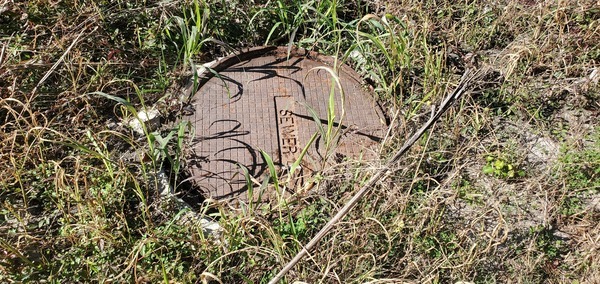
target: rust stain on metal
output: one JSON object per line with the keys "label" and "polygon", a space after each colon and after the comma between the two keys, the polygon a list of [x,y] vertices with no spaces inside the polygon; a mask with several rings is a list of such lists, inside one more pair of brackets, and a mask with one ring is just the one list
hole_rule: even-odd
{"label": "rust stain on metal", "polygon": [[[225,58],[212,67],[219,75],[207,71],[200,79],[200,86],[190,102],[196,111],[185,119],[190,120],[195,128],[195,135],[191,147],[192,151],[186,158],[192,181],[205,196],[217,199],[238,198],[246,199],[246,179],[241,168],[245,167],[255,179],[261,180],[268,174],[268,167],[259,150],[266,152],[279,167],[287,167],[294,163],[319,127],[313,116],[317,115],[322,128],[327,128],[327,117],[330,93],[334,85],[330,73],[317,67],[330,66],[329,60],[315,53],[294,49],[288,59],[287,48],[264,47],[254,49]],[[379,144],[386,130],[383,112],[370,93],[363,88],[357,74],[346,66],[338,66],[338,71],[344,95],[335,87],[334,109],[336,117],[334,127],[341,127],[339,140],[331,156],[337,159],[364,157],[374,157],[373,147]],[[324,158],[324,137],[319,137],[309,149],[302,163],[304,171],[312,171]],[[342,107],[345,114],[342,118]]]}

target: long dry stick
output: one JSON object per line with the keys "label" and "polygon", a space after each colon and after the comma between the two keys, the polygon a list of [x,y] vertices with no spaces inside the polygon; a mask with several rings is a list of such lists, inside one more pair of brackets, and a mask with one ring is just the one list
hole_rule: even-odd
{"label": "long dry stick", "polygon": [[290,262],[286,264],[278,274],[267,283],[270,284],[275,284],[298,262],[331,230],[333,226],[343,218],[372,187],[378,181],[388,173],[393,168],[400,158],[423,134],[433,123],[437,121],[446,110],[450,107],[451,103],[460,98],[470,83],[480,72],[473,73],[470,69],[466,69],[459,83],[454,92],[447,96],[441,104],[437,112],[433,111],[431,117],[402,147],[386,164],[383,168],[376,172],[340,210],[311,240]]}

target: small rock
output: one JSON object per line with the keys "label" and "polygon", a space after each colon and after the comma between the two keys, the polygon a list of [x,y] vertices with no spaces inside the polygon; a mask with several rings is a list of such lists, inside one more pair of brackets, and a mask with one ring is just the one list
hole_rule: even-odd
{"label": "small rock", "polygon": [[553,233],[553,236],[558,239],[565,240],[567,240],[571,238],[571,236],[567,233],[557,230],[556,229]]}
{"label": "small rock", "polygon": [[144,123],[148,131],[152,131],[156,129],[160,126],[160,114],[158,110],[154,109],[150,109],[146,111],[144,110],[138,112],[137,117],[129,119],[127,123],[137,134],[144,135],[144,129],[143,125]]}
{"label": "small rock", "polygon": [[589,210],[600,212],[600,196],[598,193],[590,198],[588,205]]}

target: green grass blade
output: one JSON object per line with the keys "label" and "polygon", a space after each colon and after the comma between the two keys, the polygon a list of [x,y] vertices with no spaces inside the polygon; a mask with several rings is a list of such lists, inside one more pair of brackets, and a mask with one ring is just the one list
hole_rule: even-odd
{"label": "green grass blade", "polygon": [[312,145],[318,136],[318,133],[314,133],[311,138],[305,147],[304,147],[299,156],[296,160],[291,166],[289,172],[289,176],[292,177],[295,171],[299,166],[311,145]]}
{"label": "green grass blade", "polygon": [[264,150],[260,150],[260,152],[264,159],[268,167],[269,171],[270,177],[278,193],[279,191],[279,182],[276,167],[271,157]]}

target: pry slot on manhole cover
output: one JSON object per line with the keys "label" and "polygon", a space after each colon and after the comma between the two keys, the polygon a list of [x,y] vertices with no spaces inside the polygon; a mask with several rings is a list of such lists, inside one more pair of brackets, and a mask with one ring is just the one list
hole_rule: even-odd
{"label": "pry slot on manhole cover", "polygon": [[[303,174],[307,174],[325,165],[341,161],[346,157],[368,159],[376,157],[375,148],[381,141],[386,129],[384,112],[368,90],[362,86],[358,75],[346,65],[335,67],[343,93],[339,91],[338,83],[330,73],[332,61],[315,53],[293,48],[290,53],[283,47],[261,47],[242,52],[222,59],[200,76],[200,86],[191,99],[191,105],[195,110],[192,114],[183,118],[190,121],[195,130],[190,152],[186,157],[190,179],[203,195],[214,199],[247,198],[247,180],[240,166],[244,166],[255,180],[263,180],[269,172],[268,165],[260,150],[268,155],[279,168],[287,168],[295,162],[317,132],[316,138],[306,152],[301,164]],[[328,125],[332,133],[339,129],[337,137],[327,139]],[[331,109],[336,118],[331,122]]]}

